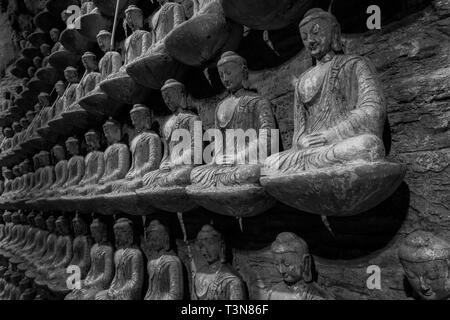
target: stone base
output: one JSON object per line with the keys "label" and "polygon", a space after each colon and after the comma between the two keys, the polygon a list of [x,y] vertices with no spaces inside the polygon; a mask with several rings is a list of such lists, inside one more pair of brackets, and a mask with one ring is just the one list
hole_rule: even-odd
{"label": "stone base", "polygon": [[50,85],[54,85],[61,77],[56,69],[50,66],[49,66],[38,69],[36,72],[36,77],[40,79],[41,81]]}
{"label": "stone base", "polygon": [[138,197],[139,203],[148,203],[157,209],[165,211],[174,213],[191,211],[197,207],[197,205],[188,195],[186,191],[186,187],[173,186],[175,187],[157,188],[143,188],[136,191]]}
{"label": "stone base", "polygon": [[23,49],[22,48],[21,54],[26,58],[33,60],[34,57],[42,55],[41,54],[40,49],[36,47],[30,46],[32,47],[27,47]]}
{"label": "stone base", "polygon": [[407,170],[403,165],[386,162],[378,162],[376,163],[356,163],[340,166],[304,172],[262,177],[261,184],[265,187],[266,191],[280,201],[299,210],[310,213],[327,216],[350,216],[362,213],[376,206],[393,194],[403,180]]}
{"label": "stone base", "polygon": [[121,106],[122,104],[109,98],[107,94],[98,87],[97,86],[94,90],[78,101],[79,105],[90,114],[103,117],[106,116],[113,116],[116,112]]}
{"label": "stone base", "polygon": [[79,22],[81,27],[78,32],[88,40],[92,42],[96,42],[98,33],[102,30],[110,30],[112,25],[112,21],[106,18],[100,14],[95,12],[91,12],[91,13],[83,15],[79,18]]}
{"label": "stone base", "polygon": [[241,218],[255,216],[265,212],[274,206],[276,202],[271,196],[267,194],[261,186],[253,185],[245,185],[241,186],[201,188],[191,185],[186,188],[187,193],[191,199],[204,208],[219,214]]}
{"label": "stone base", "polygon": [[140,202],[138,196],[135,192],[129,192],[125,193],[120,193],[106,194],[101,197],[104,202],[102,206],[104,208],[109,208],[109,211],[118,211],[126,213],[132,215],[148,215],[154,213],[154,209],[145,203]]}
{"label": "stone base", "polygon": [[65,49],[73,53],[82,55],[84,52],[89,51],[93,48],[93,44],[86,38],[76,29],[66,29],[61,33],[60,40]]}
{"label": "stone base", "polygon": [[115,100],[131,105],[144,102],[149,90],[138,84],[124,71],[122,70],[110,76],[99,84],[100,88],[110,97]]}
{"label": "stone base", "polygon": [[68,66],[76,66],[79,60],[80,60],[80,56],[69,51],[65,50],[61,50],[55,52],[50,55],[49,60],[50,65],[54,67],[56,69],[60,71],[64,71]]}
{"label": "stone base", "polygon": [[87,126],[88,122],[88,116],[87,112],[76,103],[75,103],[69,107],[66,111],[62,112],[61,116],[65,121],[65,123],[70,123],[75,127],[83,129]]}

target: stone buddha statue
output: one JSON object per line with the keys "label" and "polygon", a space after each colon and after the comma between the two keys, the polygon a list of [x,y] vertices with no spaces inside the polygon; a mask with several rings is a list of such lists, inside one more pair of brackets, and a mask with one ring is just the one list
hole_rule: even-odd
{"label": "stone buddha statue", "polygon": [[20,133],[21,133],[23,128],[22,127],[19,122],[13,122],[12,126],[13,132],[14,130],[14,135],[12,141],[12,145],[11,147],[12,149],[19,145],[19,139]]}
{"label": "stone buddha statue", "polygon": [[75,239],[73,241],[72,255],[71,259],[67,265],[61,265],[61,268],[56,268],[53,272],[49,273],[48,280],[48,287],[53,291],[67,291],[67,278],[71,275],[66,272],[66,266],[78,266],[81,273],[80,275],[81,279],[85,278],[90,267],[91,262],[90,258],[91,240],[88,234],[88,226],[82,217],[77,213],[72,221]]}
{"label": "stone buddha statue", "polygon": [[52,41],[54,42],[54,45],[51,50],[51,53],[53,53],[57,51],[59,51],[64,48],[62,44],[59,42],[60,36],[61,33],[59,29],[55,28],[52,28],[49,33]]}
{"label": "stone buddha statue", "polygon": [[414,295],[419,298],[425,300],[448,300],[450,297],[450,243],[446,240],[428,232],[422,231],[415,231],[407,236],[400,244],[398,251],[398,255],[407,279],[413,290]]}
{"label": "stone buddha statue", "polygon": [[13,167],[13,174],[14,178],[12,182],[11,189],[10,194],[9,192],[8,198],[10,199],[19,191],[22,186],[22,174],[21,167],[18,165],[17,165]]}
{"label": "stone buddha statue", "polygon": [[161,89],[164,100],[169,109],[173,112],[173,115],[165,122],[161,131],[162,139],[164,146],[164,155],[159,169],[146,174],[144,181],[146,188],[181,186],[185,186],[190,184],[190,174],[193,168],[194,159],[193,158],[194,152],[193,147],[182,154],[176,154],[173,152],[179,141],[172,141],[172,136],[176,130],[187,130],[190,134],[193,141],[194,133],[194,122],[201,121],[199,117],[188,109],[186,90],[184,84],[170,78]]}
{"label": "stone buddha statue", "polygon": [[5,137],[0,146],[0,148],[2,152],[6,152],[10,147],[11,149],[12,142],[12,138],[14,134],[11,128],[7,127],[6,127],[3,132],[4,132],[4,137]]}
{"label": "stone buddha statue", "polygon": [[183,271],[181,262],[177,255],[171,250],[169,233],[166,227],[157,220],[153,220],[146,229],[145,238],[141,240],[141,247],[148,259],[147,270],[149,277],[149,283],[147,292],[145,296],[145,300],[182,300],[184,291],[183,278]]}
{"label": "stone buddha statue", "polygon": [[112,36],[111,32],[105,30],[101,30],[97,36],[97,42],[104,55],[101,59],[98,66],[101,76],[101,80],[105,79],[110,75],[115,73],[119,71],[123,63],[122,56],[111,48],[111,40]]}
{"label": "stone buddha statue", "polygon": [[24,142],[26,137],[27,129],[31,123],[27,117],[22,117],[19,122],[22,128],[22,129],[18,136],[18,143],[19,145],[17,146],[19,149],[17,150],[20,150],[20,146],[21,142],[22,144]]}
{"label": "stone buddha statue", "polygon": [[124,66],[130,63],[145,53],[149,48],[152,43],[152,37],[150,33],[144,30],[144,19],[142,10],[138,6],[132,5],[126,9],[125,14],[125,18],[124,23],[132,30],[132,34],[125,40],[125,49]]}
{"label": "stone buddha statue", "polygon": [[[25,239],[28,228],[27,222],[26,215],[22,213],[19,213],[18,218],[19,216],[19,220],[18,222],[15,226],[16,232],[17,232],[14,240],[9,243],[4,248],[4,252],[1,254],[9,260],[12,256],[13,258],[13,253],[21,249],[24,244],[24,239]],[[14,215],[13,218],[14,220]]]}
{"label": "stone buddha statue", "polygon": [[32,197],[39,197],[52,186],[55,180],[55,175],[54,168],[51,164],[50,153],[46,151],[41,151],[39,154],[39,162],[41,166],[41,170],[39,183],[33,187],[30,193]]}
{"label": "stone buddha statue", "polygon": [[210,225],[205,225],[198,234],[196,244],[200,252],[206,261],[206,264],[195,273],[193,283],[192,298],[195,300],[242,300],[246,299],[246,295],[243,281],[235,270],[226,262],[225,247],[225,243],[221,234]]}
{"label": "stone buddha statue", "polygon": [[31,194],[35,191],[37,190],[38,185],[40,185],[41,181],[41,175],[43,168],[40,158],[40,153],[33,155],[33,167],[34,171],[33,174],[33,183],[32,187],[28,190],[28,193],[23,195],[23,197],[28,198],[30,198]]}
{"label": "stone buddha statue", "polygon": [[114,226],[114,231],[117,250],[114,255],[115,267],[115,275],[110,286],[107,290],[101,291],[96,295],[96,300],[140,300],[142,297],[142,290],[144,278],[144,266],[142,253],[134,241],[133,225],[132,221],[126,218],[119,218]]}
{"label": "stone buddha statue", "polygon": [[[79,153],[79,142],[77,138],[71,137],[66,141],[66,148],[71,157],[68,163],[68,177],[67,181],[63,184],[63,189],[65,189],[77,186],[84,176],[85,172],[85,166],[84,159]],[[64,191],[59,192],[62,194]]]}
{"label": "stone buddha statue", "polygon": [[72,259],[73,255],[73,239],[70,233],[69,224],[66,217],[64,215],[60,215],[56,221],[56,227],[58,234],[58,236],[55,247],[55,253],[51,260],[44,264],[42,264],[38,267],[36,280],[40,285],[48,283],[49,278],[53,275],[58,271],[63,270],[67,267]]}
{"label": "stone buddha statue", "polygon": [[41,107],[40,115],[39,120],[41,120],[37,122],[36,127],[38,129],[38,133],[42,135],[48,132],[48,128],[47,130],[43,129],[47,126],[48,121],[52,118],[53,114],[53,111],[52,106],[50,100],[50,95],[47,93],[43,92],[38,95],[38,97],[39,103]]}
{"label": "stone buddha statue", "polygon": [[53,107],[53,111],[52,118],[59,116],[62,112],[64,108],[64,98],[66,89],[66,85],[63,81],[59,81],[55,84],[54,88],[57,94],[57,97]]}
{"label": "stone buddha statue", "polygon": [[123,180],[114,181],[104,186],[100,192],[107,193],[122,193],[131,192],[143,186],[143,182],[142,180],[145,174],[158,168],[160,164],[162,153],[162,146],[160,138],[155,132],[151,131],[152,118],[149,109],[143,105],[135,105],[130,112],[131,119],[135,130],[137,134],[130,143],[130,148],[132,159],[132,164],[130,169]]}
{"label": "stone buddha statue", "polygon": [[54,170],[55,176],[55,180],[51,187],[44,194],[44,196],[49,197],[53,195],[57,194],[67,181],[69,175],[68,172],[68,162],[66,159],[66,153],[64,147],[60,145],[55,145],[52,149],[53,158],[55,165]]}
{"label": "stone buddha statue", "polygon": [[[248,72],[246,60],[233,52],[225,52],[218,63],[219,73],[222,81],[230,95],[218,104],[215,113],[215,126],[222,134],[223,143],[215,143],[214,160],[208,164],[194,168],[191,173],[191,180],[192,186],[188,187],[188,193],[197,199],[200,204],[215,212],[234,216],[241,214],[246,216],[259,214],[271,207],[272,200],[265,194],[259,183],[261,168],[266,156],[271,154],[271,134],[276,127],[271,103],[265,98],[247,89],[248,77]],[[219,193],[221,189],[234,190],[242,196],[246,195],[252,198],[252,207],[246,212],[242,212],[242,204],[233,209],[232,201],[227,200],[229,196]],[[245,138],[243,143],[239,143],[239,138],[231,137],[226,133],[229,129],[247,132],[254,131],[254,135],[249,136],[248,143]],[[214,188],[218,198],[211,203],[205,203],[203,193]],[[220,203],[222,195],[224,203]],[[224,145],[225,153],[221,150]]]}
{"label": "stone buddha statue", "polygon": [[82,281],[81,289],[74,289],[71,293],[66,296],[65,300],[93,300],[98,292],[108,289],[114,276],[114,250],[108,239],[108,229],[106,223],[100,218],[95,218],[90,226],[91,234],[95,242],[90,251],[91,265],[86,277]]}
{"label": "stone buddha statue", "polygon": [[152,16],[149,21],[150,28],[152,37],[152,47],[161,45],[166,35],[178,25],[185,21],[186,17],[183,6],[179,3],[168,0],[157,0],[160,5],[160,7]]}
{"label": "stone buddha statue", "polygon": [[38,56],[37,56],[33,58],[33,66],[37,69],[41,68],[42,66],[42,57]]}
{"label": "stone buddha statue", "polygon": [[13,258],[18,264],[21,259],[19,259],[23,254],[23,252],[27,252],[33,245],[35,238],[36,234],[38,230],[35,223],[35,216],[34,211],[25,216],[26,222],[24,230],[23,228],[24,236],[21,242],[19,242],[12,253],[12,258],[9,262],[14,263]]}
{"label": "stone buddha statue", "polygon": [[56,244],[58,240],[58,232],[60,232],[56,230],[55,218],[51,215],[45,220],[46,230],[42,229],[38,242],[39,244],[35,251],[28,259],[27,272],[27,276],[29,275],[28,271],[35,271],[36,275],[39,270],[45,270],[45,268],[51,264],[55,258],[56,254]]}
{"label": "stone buddha statue", "polygon": [[17,243],[17,242],[22,239],[19,237],[22,229],[21,222],[20,213],[15,211],[12,215],[12,225],[10,235],[9,237],[0,243],[0,254],[1,256],[5,256],[9,251],[10,247]]}
{"label": "stone buddha statue", "polygon": [[41,55],[43,56],[42,65],[44,67],[50,66],[49,65],[49,57],[52,52],[51,47],[49,44],[45,43],[40,46]]}
{"label": "stone buddha statue", "polygon": [[21,170],[23,174],[22,177],[22,184],[21,182],[22,187],[17,191],[14,197],[14,199],[20,199],[25,196],[34,185],[34,172],[31,172],[31,164],[29,160],[25,159],[21,164]]}
{"label": "stone buddha statue", "polygon": [[105,164],[104,153],[100,151],[100,134],[94,130],[89,130],[85,135],[85,141],[89,152],[85,158],[85,173],[82,179],[77,186],[73,187],[70,193],[71,195],[84,194],[86,189],[89,189],[96,185],[100,179],[104,175],[105,169]]}
{"label": "stone buddha statue", "polygon": [[12,170],[6,167],[3,167],[3,175],[5,183],[4,186],[4,191],[2,195],[2,199],[7,199],[12,189],[12,185],[14,176]]}
{"label": "stone buddha statue", "polygon": [[5,298],[7,299],[6,300],[16,301],[19,300],[20,296],[20,290],[19,286],[20,282],[22,279],[22,275],[18,272],[14,272],[11,277],[11,283],[12,285],[9,296]]}
{"label": "stone buddha statue", "polygon": [[23,271],[33,268],[33,263],[39,259],[42,258],[46,251],[46,242],[48,238],[49,233],[46,228],[46,222],[41,212],[35,216],[34,222],[35,221],[36,230],[34,238],[29,247],[24,249],[19,255],[19,257],[22,261],[18,268]]}
{"label": "stone buddha statue", "polygon": [[312,257],[309,253],[308,247],[305,241],[293,233],[282,233],[277,236],[275,241],[272,245],[272,252],[274,256],[274,264],[284,281],[276,285],[269,291],[268,300],[328,300],[333,298],[327,293],[313,282],[312,267],[313,261]]}
{"label": "stone buddha statue", "polygon": [[[300,33],[305,46],[316,64],[301,75],[295,84],[294,118],[295,126],[292,149],[269,157],[265,163],[266,182],[262,181],[268,192],[287,204],[308,212],[327,215],[340,214],[345,210],[350,214],[357,214],[374,206],[392,194],[401,182],[404,174],[401,166],[386,164],[375,170],[369,165],[384,160],[385,150],[382,138],[386,114],[386,107],[382,91],[373,66],[367,59],[359,56],[344,54],[341,42],[341,32],[339,24],[332,14],[316,8],[307,12],[300,24]],[[323,184],[314,180],[314,170],[333,168],[352,168],[350,164],[357,166],[361,164],[363,173],[368,175],[361,180],[371,181],[372,187],[358,186],[360,196],[351,190],[346,202],[341,200],[343,208],[337,207],[327,211],[328,201],[323,202],[323,209],[316,205],[321,198],[333,199],[332,204],[339,195],[323,193],[313,198],[310,185]],[[310,171],[308,178],[298,177],[299,181],[294,183],[295,187],[288,183],[284,177],[292,174],[299,175]],[[368,194],[373,194],[371,199],[360,200]],[[341,187],[336,188],[342,196]],[[377,172],[383,175],[377,179]],[[279,180],[271,182],[272,177]]]}

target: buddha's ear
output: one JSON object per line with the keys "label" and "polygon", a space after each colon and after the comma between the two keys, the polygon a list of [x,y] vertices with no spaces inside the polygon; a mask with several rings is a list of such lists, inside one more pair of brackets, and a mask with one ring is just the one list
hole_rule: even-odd
{"label": "buddha's ear", "polygon": [[312,258],[310,254],[305,254],[303,260],[303,278],[306,283],[309,283],[313,281],[312,268]]}

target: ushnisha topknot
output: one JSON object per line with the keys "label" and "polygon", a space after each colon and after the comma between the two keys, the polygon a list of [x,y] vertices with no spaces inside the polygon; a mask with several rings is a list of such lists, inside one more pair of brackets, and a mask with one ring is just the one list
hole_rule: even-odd
{"label": "ushnisha topknot", "polygon": [[103,128],[107,127],[112,126],[120,128],[121,124],[117,121],[111,117],[103,124]]}
{"label": "ushnisha topknot", "polygon": [[137,112],[143,112],[148,115],[150,115],[150,110],[145,105],[141,104],[135,104],[130,112],[130,114],[133,114]]}
{"label": "ushnisha topknot", "polygon": [[82,57],[83,58],[93,57],[96,58],[96,55],[93,53],[89,51],[88,51],[84,53]]}
{"label": "ushnisha topknot", "polygon": [[182,83],[174,79],[168,79],[164,84],[160,91],[162,91],[166,90],[170,88],[178,88],[182,90],[185,90],[185,85]]}
{"label": "ushnisha topknot", "polygon": [[225,64],[231,62],[244,65],[245,66],[247,66],[247,61],[242,57],[236,53],[232,51],[228,51],[224,53],[223,53],[220,59],[217,64],[217,66],[220,66]]}
{"label": "ushnisha topknot", "polygon": [[112,33],[106,30],[102,30],[97,34],[96,38],[97,36],[97,40],[99,38],[109,36],[107,37],[112,37]]}
{"label": "ushnisha topknot", "polygon": [[223,241],[223,237],[221,233],[218,231],[212,226],[208,224],[206,225],[204,225],[197,235],[197,239],[201,238],[201,236],[208,235],[216,239],[216,240]]}
{"label": "ushnisha topknot", "polygon": [[143,12],[140,8],[135,5],[131,5],[125,10],[125,14],[134,13],[140,13],[142,16]]}
{"label": "ushnisha topknot", "polygon": [[326,11],[320,8],[313,8],[311,9],[305,13],[304,17],[301,21],[299,25],[300,29],[302,27],[311,21],[315,20],[316,19],[326,19],[330,21],[333,24],[339,25],[339,24],[335,16],[329,12]]}
{"label": "ushnisha topknot", "polygon": [[99,134],[96,130],[92,129],[90,130],[87,132],[86,132],[84,136],[87,137],[91,136],[95,136],[98,137],[99,135]]}
{"label": "ushnisha topknot", "polygon": [[400,260],[412,262],[427,262],[435,260],[446,260],[450,259],[450,244],[442,238],[440,238],[429,232],[421,231],[415,231],[407,236],[401,243],[399,247],[398,253]]}
{"label": "ushnisha topknot", "polygon": [[127,226],[131,228],[133,227],[133,223],[130,219],[122,217],[123,218],[119,218],[115,223],[113,227],[115,229],[120,228],[124,226]]}
{"label": "ushnisha topknot", "polygon": [[70,137],[66,140],[66,144],[71,143],[77,143],[80,141],[76,138],[74,137]]}
{"label": "ushnisha topknot", "polygon": [[272,252],[277,253],[289,253],[287,252],[293,253],[300,254],[304,255],[309,253],[308,246],[306,242],[303,239],[292,233],[285,232],[278,235],[276,239],[271,246]]}
{"label": "ushnisha topknot", "polygon": [[78,72],[78,71],[75,67],[71,66],[69,66],[63,71],[66,72],[72,71],[74,72]]}

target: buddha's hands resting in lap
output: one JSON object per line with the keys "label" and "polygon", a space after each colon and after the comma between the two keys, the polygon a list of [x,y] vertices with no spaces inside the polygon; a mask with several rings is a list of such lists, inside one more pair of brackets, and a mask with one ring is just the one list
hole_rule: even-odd
{"label": "buddha's hands resting in lap", "polygon": [[328,143],[328,139],[324,133],[313,133],[311,134],[301,138],[299,142],[299,148],[302,149],[317,147],[320,147],[325,145]]}
{"label": "buddha's hands resting in lap", "polygon": [[165,162],[161,164],[160,169],[161,171],[166,172],[170,172],[172,170],[173,166],[170,162]]}

